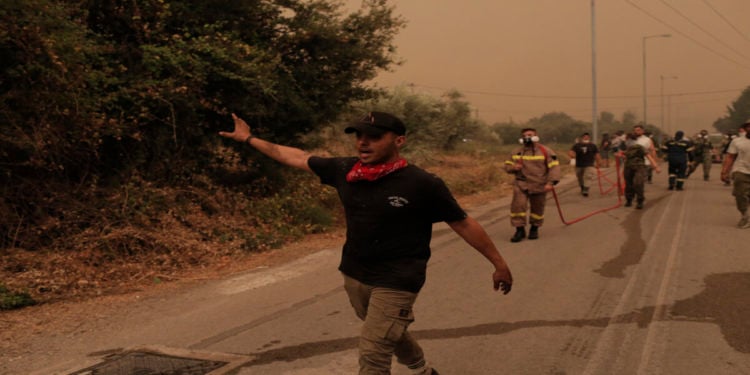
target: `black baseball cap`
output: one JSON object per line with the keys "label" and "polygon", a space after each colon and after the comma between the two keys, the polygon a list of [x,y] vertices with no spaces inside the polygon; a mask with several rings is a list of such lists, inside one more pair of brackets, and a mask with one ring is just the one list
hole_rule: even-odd
{"label": "black baseball cap", "polygon": [[401,120],[395,116],[391,114],[383,112],[370,112],[361,119],[352,123],[345,129],[345,133],[359,132],[365,134],[379,136],[389,131],[399,135],[403,135],[407,132],[405,126]]}

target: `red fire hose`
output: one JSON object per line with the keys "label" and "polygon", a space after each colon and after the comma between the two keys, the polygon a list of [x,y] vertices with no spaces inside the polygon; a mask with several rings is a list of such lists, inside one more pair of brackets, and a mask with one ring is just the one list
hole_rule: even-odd
{"label": "red fire hose", "polygon": [[[621,179],[620,162],[619,158],[615,157],[616,173],[616,183],[609,180],[597,167],[598,182],[601,195],[605,195],[615,188],[617,188],[617,203],[613,206],[597,210],[580,217],[573,219],[570,221],[565,220],[561,209],[560,202],[555,189],[553,187],[552,191],[560,218],[563,223],[567,225],[570,225],[581,221],[596,214],[602,213],[619,207],[622,205],[622,197],[624,189],[623,185],[621,183]],[[602,186],[602,179],[603,179],[612,184],[605,192]]]}

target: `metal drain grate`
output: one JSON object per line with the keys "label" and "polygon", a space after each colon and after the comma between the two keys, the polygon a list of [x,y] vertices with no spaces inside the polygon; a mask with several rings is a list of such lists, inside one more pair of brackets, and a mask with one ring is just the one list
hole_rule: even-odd
{"label": "metal drain grate", "polygon": [[88,368],[74,372],[69,375],[205,375],[227,364],[228,362],[179,357],[147,352],[129,352],[122,355],[116,356],[104,362]]}

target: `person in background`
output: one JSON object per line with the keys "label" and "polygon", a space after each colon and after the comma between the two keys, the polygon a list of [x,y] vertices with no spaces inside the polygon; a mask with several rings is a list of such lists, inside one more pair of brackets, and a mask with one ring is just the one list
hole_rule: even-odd
{"label": "person in background", "polygon": [[745,229],[750,228],[750,218],[748,212],[748,207],[750,203],[750,134],[750,120],[747,120],[741,128],[743,134],[736,138],[730,143],[722,165],[721,175],[721,179],[726,182],[732,181],[733,185],[733,189],[732,193],[735,198],[736,207],[741,214],[741,218],[737,225],[738,228]]}
{"label": "person in background", "polygon": [[666,154],[668,165],[668,171],[669,175],[668,180],[669,185],[667,189],[680,191],[684,189],[684,184],[688,163],[689,154],[693,149],[692,142],[688,139],[684,139],[684,131],[677,131],[674,137],[663,144],[661,148]]}
{"label": "person in background", "polygon": [[[638,141],[643,137],[643,133],[636,130],[641,126],[637,125],[634,129],[634,132],[629,134],[625,144],[625,150],[621,152],[624,162],[624,167],[623,174],[625,181],[625,194],[626,200],[625,207],[631,207],[634,199],[636,199],[636,208],[641,210],[644,206],[645,196],[644,187],[647,177],[649,168],[654,168],[658,174],[660,170],[655,158],[648,149],[651,144],[648,138],[643,141]],[[648,166],[645,161],[649,161]]]}
{"label": "person in background", "polygon": [[505,171],[514,175],[513,192],[510,217],[511,224],[516,230],[510,242],[519,242],[526,237],[527,211],[529,211],[528,223],[530,224],[528,239],[539,239],[538,229],[543,225],[547,191],[552,191],[554,185],[558,183],[561,177],[559,161],[554,151],[542,145],[535,129],[526,127],[522,131],[519,141],[522,145],[513,152],[505,162]]}
{"label": "person in background", "polygon": [[[722,139],[720,159],[723,165],[728,149],[729,145],[731,144],[732,140],[738,136],[739,135],[735,133],[730,131],[725,134],[723,140]],[[731,183],[730,179],[725,181],[721,181],[723,182],[725,186],[729,186]]]}
{"label": "person in background", "polygon": [[611,147],[613,151],[620,151],[624,150],[624,144],[626,140],[626,135],[624,131],[622,130],[617,130],[611,140]]}
{"label": "person in background", "polygon": [[623,153],[620,151],[624,151],[626,147],[627,134],[623,130],[619,130],[615,132],[614,138],[612,136],[611,143],[612,155],[615,160],[620,166],[624,165]]}
{"label": "person in background", "polygon": [[709,138],[708,131],[704,129],[699,132],[695,139],[693,155],[693,161],[687,175],[688,177],[697,169],[699,165],[702,165],[703,175],[704,181],[708,181],[710,176],[710,170],[712,165],[714,148]]}
{"label": "person in background", "polygon": [[355,133],[354,141],[358,156],[330,158],[314,156],[300,149],[276,144],[257,138],[245,121],[234,115],[234,131],[220,132],[221,136],[247,144],[282,164],[316,174],[323,183],[336,189],[344,207],[347,228],[339,269],[343,275],[345,290],[357,316],[364,321],[359,338],[359,374],[390,374],[393,355],[416,375],[439,374],[425,360],[423,350],[406,328],[415,320],[412,308],[425,281],[427,264],[431,255],[430,244],[433,223],[443,221],[494,266],[492,277],[495,290],[501,289],[506,294],[511,290],[513,279],[507,264],[481,225],[463,211],[441,179],[409,163],[399,154],[406,141],[406,127],[400,119],[385,112],[372,112],[345,129],[345,133]]}
{"label": "person in background", "polygon": [[609,160],[610,150],[612,149],[612,145],[610,139],[609,133],[602,134],[602,138],[599,149],[600,149],[601,167],[605,168],[609,168]]}
{"label": "person in background", "polygon": [[576,175],[581,191],[582,196],[589,197],[589,181],[595,178],[596,174],[596,168],[598,168],[601,162],[601,158],[597,146],[591,143],[591,135],[587,132],[580,135],[580,141],[574,144],[568,152],[568,156],[572,159],[575,159],[575,167]]}
{"label": "person in background", "polygon": [[[657,152],[660,146],[659,146],[654,138],[652,131],[644,131],[644,136],[648,138],[651,142],[652,155],[655,160],[658,157]],[[653,180],[653,168],[648,168],[647,173],[647,183],[651,184]],[[650,163],[647,159],[647,166]]]}
{"label": "person in background", "polygon": [[637,136],[636,140],[646,151],[646,152],[652,156],[652,158],[645,158],[645,165],[650,168],[646,168],[646,181],[651,183],[652,179],[652,168],[649,167],[652,165],[651,159],[655,160],[657,157],[656,152],[656,148],[653,139],[649,136],[649,132],[646,132],[645,128],[641,125],[636,125],[633,127],[633,131]]}

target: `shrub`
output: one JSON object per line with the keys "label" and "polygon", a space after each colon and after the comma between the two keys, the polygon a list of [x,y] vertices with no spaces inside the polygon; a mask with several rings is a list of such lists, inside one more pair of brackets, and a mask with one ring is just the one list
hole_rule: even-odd
{"label": "shrub", "polygon": [[28,306],[35,305],[36,301],[26,292],[16,292],[10,290],[2,284],[0,284],[0,310],[8,310],[17,309]]}

